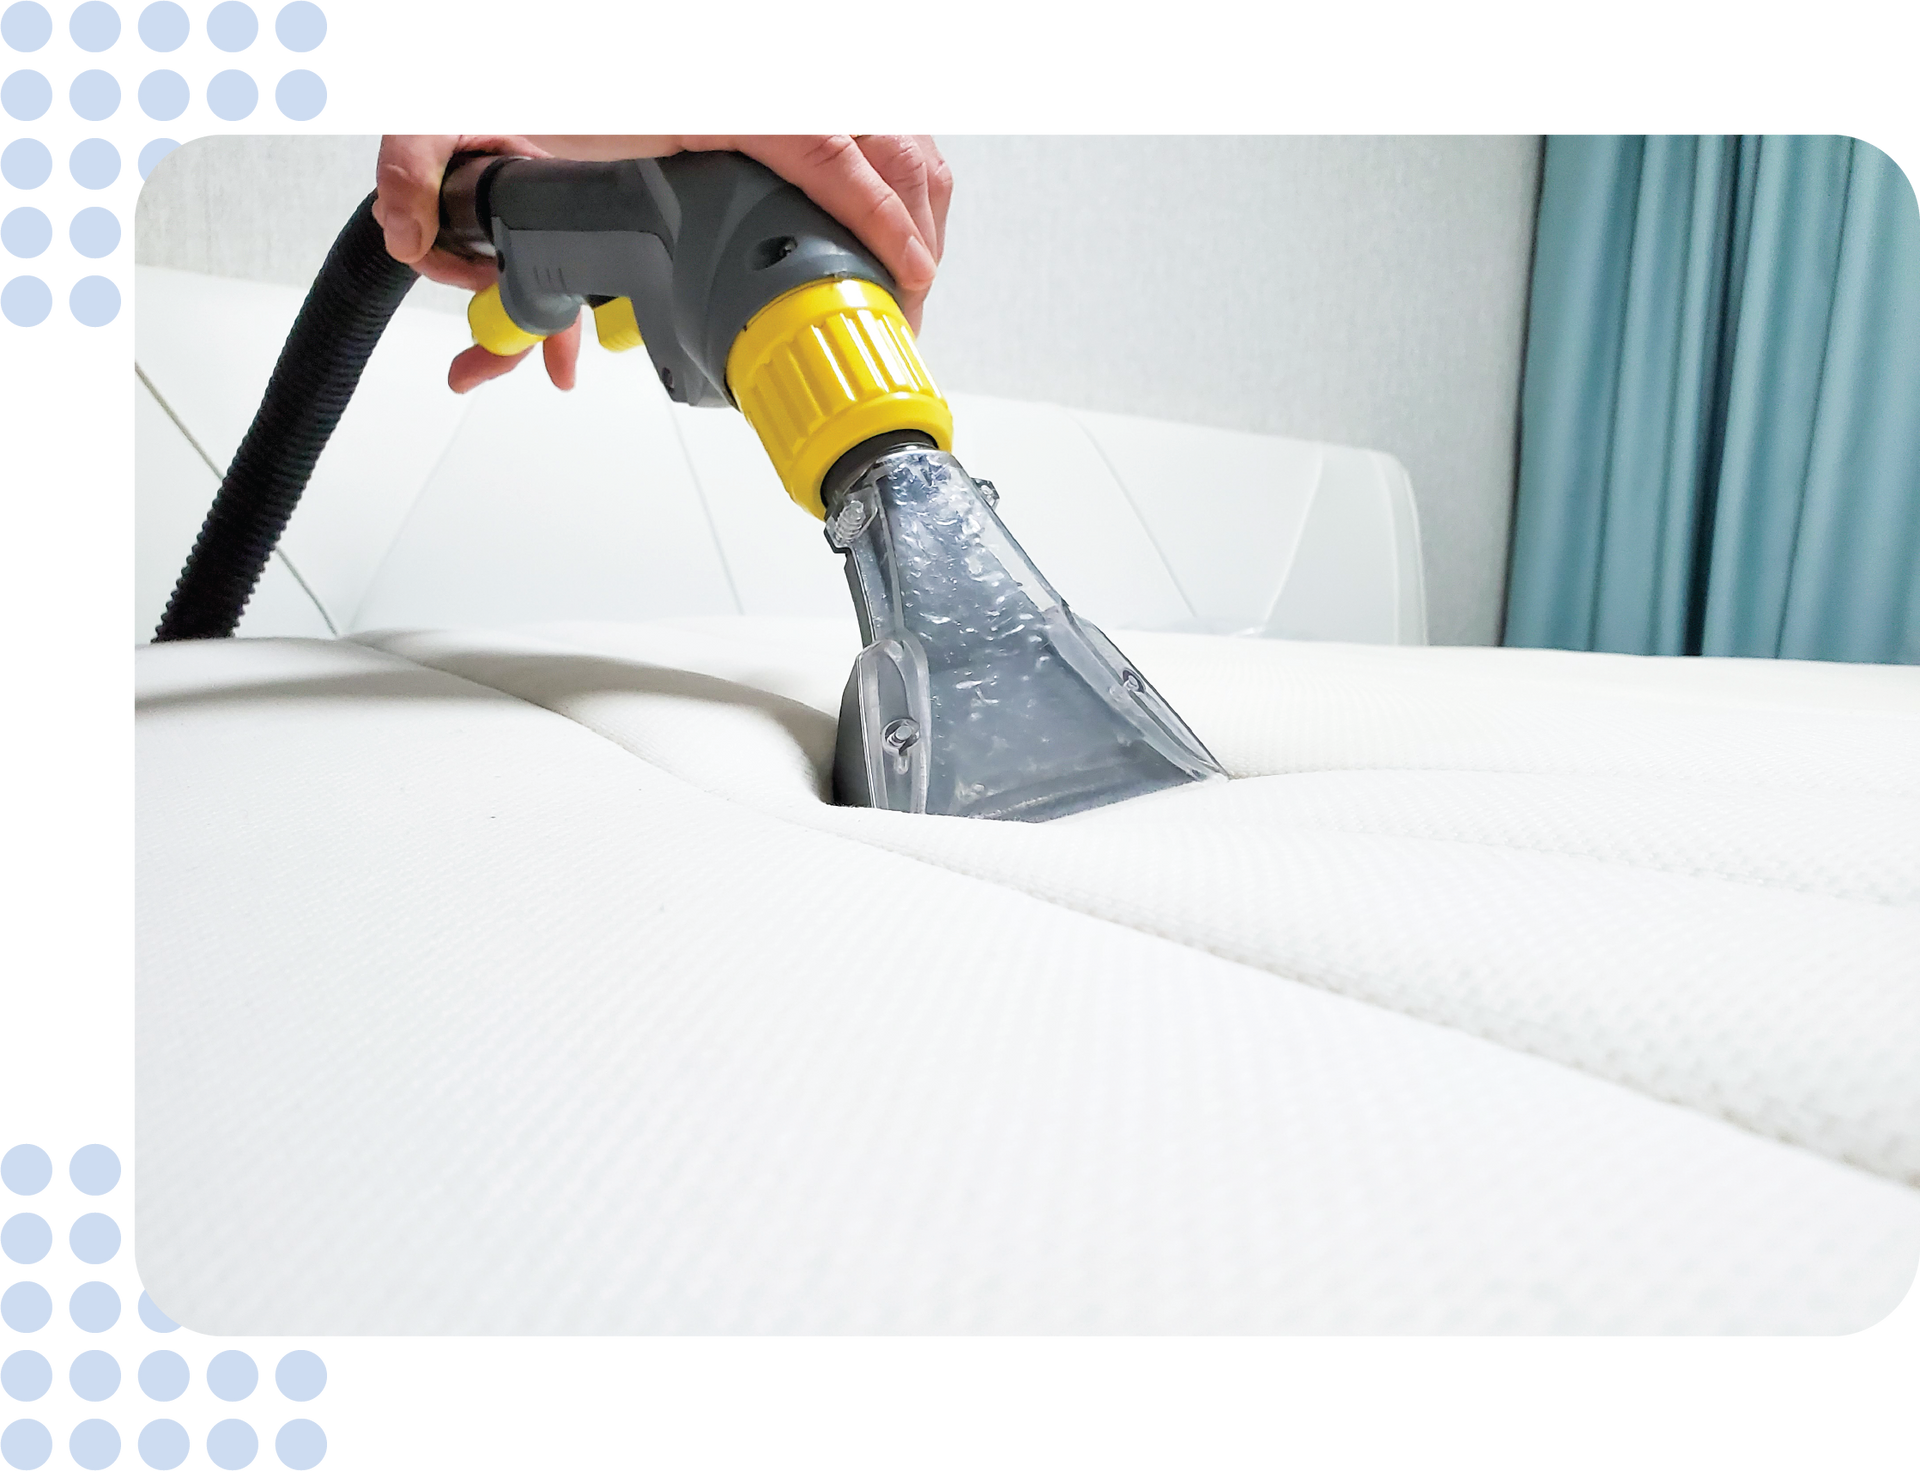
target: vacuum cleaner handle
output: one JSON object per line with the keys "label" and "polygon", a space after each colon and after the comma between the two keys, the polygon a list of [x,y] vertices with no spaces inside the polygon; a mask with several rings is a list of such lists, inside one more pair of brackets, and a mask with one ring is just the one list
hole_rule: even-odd
{"label": "vacuum cleaner handle", "polygon": [[607,163],[469,155],[450,166],[443,184],[441,246],[459,254],[496,258],[501,276],[497,290],[477,296],[468,316],[478,343],[502,355],[514,354],[575,321],[582,305],[592,305],[602,345],[619,350],[643,344],[671,398],[695,406],[733,403],[725,377],[728,353],[746,325],[769,302],[797,287],[828,279],[863,280],[892,295],[896,288],[889,274],[855,237],[800,190],[754,160],[733,152],[706,152]]}
{"label": "vacuum cleaner handle", "polygon": [[[824,520],[829,543],[843,555],[866,643],[843,696],[833,775],[838,801],[899,811],[1039,821],[1189,782],[1225,779],[1224,770],[1140,673],[1096,627],[1076,617],[997,518],[997,492],[971,477],[951,454],[952,414],[925,371],[886,274],[840,226],[768,171],[735,154],[693,154],[657,162],[589,163],[491,158],[459,160],[442,191],[443,246],[498,258],[500,280],[469,312],[481,343],[511,353],[576,320],[581,304],[593,303],[603,335],[636,346],[640,332],[670,394],[683,403],[735,403],[755,430],[792,499]],[[230,636],[383,329],[415,277],[387,253],[369,195],[337,239],[310,291],[155,634],[158,641]]]}
{"label": "vacuum cleaner handle", "polygon": [[500,355],[514,355],[576,321],[582,305],[592,305],[602,344],[618,350],[644,344],[669,397],[686,405],[736,405],[749,420],[793,501],[824,520],[827,499],[887,446],[908,442],[951,449],[952,413],[921,361],[889,274],[849,230],[776,173],[738,153],[716,151],[609,162],[471,156],[454,160],[441,189],[442,248],[498,262],[499,284],[475,297],[468,314],[476,343]]}

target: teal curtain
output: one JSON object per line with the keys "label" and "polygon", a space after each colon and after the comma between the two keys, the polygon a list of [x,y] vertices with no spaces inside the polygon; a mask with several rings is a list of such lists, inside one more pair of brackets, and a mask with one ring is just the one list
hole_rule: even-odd
{"label": "teal curtain", "polygon": [[1505,642],[1532,647],[1920,663],[1920,213],[1909,181],[1879,149],[1845,137],[1551,137],[1545,151],[1522,401],[1521,444]]}

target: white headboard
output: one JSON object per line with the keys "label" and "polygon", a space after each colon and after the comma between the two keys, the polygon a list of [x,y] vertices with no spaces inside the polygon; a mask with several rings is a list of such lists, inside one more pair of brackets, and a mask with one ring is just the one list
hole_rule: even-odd
{"label": "white headboard", "polygon": [[[787,500],[749,427],[737,413],[671,405],[641,352],[609,355],[587,340],[577,389],[558,394],[533,363],[460,399],[444,388],[446,362],[468,342],[463,320],[446,313],[404,307],[388,330],[240,627],[243,635],[346,633],[380,627],[498,626],[558,620],[638,620],[683,614],[844,614],[850,606],[840,567],[815,522]],[[996,481],[1009,527],[1072,606],[1109,628],[1194,630],[1375,643],[1426,642],[1418,523],[1406,471],[1385,453],[1040,404],[952,393],[957,454],[974,474]],[[297,289],[142,266],[136,273],[136,580],[135,639],[148,639],[216,486],[249,421],[303,293]]]}

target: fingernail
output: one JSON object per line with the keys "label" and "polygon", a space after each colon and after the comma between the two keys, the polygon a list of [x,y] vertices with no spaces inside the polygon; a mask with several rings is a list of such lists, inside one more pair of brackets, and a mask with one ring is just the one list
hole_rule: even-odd
{"label": "fingernail", "polygon": [[910,240],[905,253],[910,274],[916,285],[925,285],[931,283],[936,271],[936,264],[931,254],[922,242],[916,237]]}

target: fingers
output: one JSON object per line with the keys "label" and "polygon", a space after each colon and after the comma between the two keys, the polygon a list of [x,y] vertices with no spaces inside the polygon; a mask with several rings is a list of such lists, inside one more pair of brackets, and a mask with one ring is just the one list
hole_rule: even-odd
{"label": "fingers", "polygon": [[786,178],[854,232],[895,279],[901,309],[913,331],[920,331],[923,306],[943,250],[946,219],[952,191],[952,174],[930,136],[875,134],[785,137],[685,138],[679,141],[689,149],[731,147],[752,156]]}
{"label": "fingers", "polygon": [[[952,191],[952,174],[931,136],[863,135],[858,140],[861,150],[884,183],[894,189],[912,217],[919,234],[936,264],[943,258],[945,225]],[[914,287],[902,286],[900,306],[913,332],[920,333],[924,304],[932,281],[925,285]]]}
{"label": "fingers", "polygon": [[457,153],[497,153],[541,157],[545,151],[525,137],[514,135],[387,135],[382,138],[377,162],[375,218],[382,226],[390,255],[433,279],[465,287],[472,278],[481,283],[468,289],[482,289],[494,279],[490,264],[477,273],[445,252],[432,250],[439,231],[439,193],[447,162]]}
{"label": "fingers", "polygon": [[907,210],[919,239],[936,264],[938,260],[939,230],[935,222],[931,197],[929,163],[919,138],[902,135],[875,135],[862,135],[856,139],[860,151],[880,179],[900,200]]}
{"label": "fingers", "polygon": [[931,135],[922,135],[918,138],[928,161],[928,188],[936,234],[932,249],[937,262],[943,260],[947,217],[953,189],[953,174]]}
{"label": "fingers", "polygon": [[464,394],[480,384],[510,372],[532,349],[510,356],[498,356],[475,344],[452,359],[448,375],[448,385],[455,394]]}
{"label": "fingers", "polygon": [[682,150],[682,141],[667,135],[527,135],[526,141],[552,156],[569,159],[595,161],[664,157]]}
{"label": "fingers", "polygon": [[[389,253],[427,278],[476,293],[497,282],[497,269],[492,262],[467,259],[433,247],[439,231],[439,193],[447,162],[457,153],[496,153],[540,157],[547,152],[528,138],[516,135],[387,135],[382,138],[376,169],[375,219],[381,224]],[[510,371],[528,354],[499,357],[476,345],[457,355],[450,365],[447,384],[458,395]],[[579,336],[577,324],[548,341],[544,351],[548,373],[556,385],[567,390],[574,385]]]}
{"label": "fingers", "polygon": [[569,391],[575,386],[577,363],[582,341],[582,319],[576,316],[575,321],[564,330],[545,339],[542,349],[545,366],[553,386],[564,391]]}
{"label": "fingers", "polygon": [[[733,149],[756,159],[798,187],[866,244],[894,279],[903,313],[916,334],[920,329],[924,302],[943,254],[953,175],[930,135],[729,136],[511,137],[390,136],[381,142],[377,213],[392,254],[434,279],[478,291],[496,279],[491,263],[464,261],[432,248],[438,227],[438,191],[447,161],[457,152],[479,151],[586,157],[662,156],[675,152]],[[523,355],[502,359],[476,347],[460,354],[449,369],[449,384],[458,394],[511,370]],[[549,377],[557,387],[570,390],[576,379],[581,325],[577,322],[548,338],[542,350]]]}
{"label": "fingers", "polygon": [[498,271],[495,262],[457,256],[436,248],[412,264],[415,271],[428,279],[475,293],[483,291],[498,281]]}
{"label": "fingers", "polygon": [[460,142],[456,135],[387,135],[382,138],[377,163],[375,216],[383,229],[388,251],[395,259],[411,266],[426,256],[438,233],[440,187],[445,167]]}
{"label": "fingers", "polygon": [[901,316],[906,318],[906,325],[914,327],[914,336],[920,336],[920,312],[927,302],[927,294],[923,292],[907,292],[903,289],[899,296]]}
{"label": "fingers", "polygon": [[[532,352],[532,348],[511,356],[499,356],[476,345],[458,354],[449,366],[448,383],[454,394],[464,394],[483,383],[511,372]],[[581,320],[577,318],[569,327],[544,339],[541,349],[545,367],[554,386],[564,391],[572,390],[577,380],[577,365],[581,344]]]}
{"label": "fingers", "polygon": [[899,188],[904,185],[922,202],[928,199],[924,183],[925,160],[907,138],[875,146],[899,182],[885,180],[858,143],[849,135],[683,140],[688,147],[734,147],[772,168],[848,227],[876,255],[905,293],[924,295],[935,274],[936,260]]}

